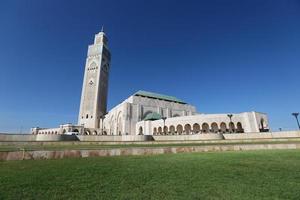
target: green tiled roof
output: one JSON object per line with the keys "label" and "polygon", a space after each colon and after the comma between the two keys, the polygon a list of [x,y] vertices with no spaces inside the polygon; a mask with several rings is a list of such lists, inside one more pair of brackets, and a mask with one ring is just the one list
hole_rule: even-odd
{"label": "green tiled roof", "polygon": [[183,104],[185,104],[187,103],[177,98],[172,96],[164,95],[156,93],[149,92],[140,90],[133,95],[137,96],[141,96],[145,97],[154,98],[156,99],[169,101]]}
{"label": "green tiled roof", "polygon": [[155,112],[154,112],[147,114],[145,118],[144,119],[145,121],[150,120],[157,120],[162,119],[161,115]]}

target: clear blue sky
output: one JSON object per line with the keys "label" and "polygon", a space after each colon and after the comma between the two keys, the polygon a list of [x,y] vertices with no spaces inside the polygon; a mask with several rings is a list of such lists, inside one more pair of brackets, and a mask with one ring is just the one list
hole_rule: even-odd
{"label": "clear blue sky", "polygon": [[155,0],[147,1],[116,1],[110,0],[102,1],[20,0],[1,0],[0,8],[0,132],[19,132],[21,127],[23,132],[28,132],[30,127],[57,127],[60,123],[70,122],[77,123],[82,82],[87,48],[93,41],[94,36],[104,24],[112,54],[112,60],[109,86],[109,109],[140,89],[176,96],[196,106],[199,112],[211,113],[243,112],[252,110],[269,113],[270,126],[274,129],[283,128],[296,128],[296,123],[290,112],[300,111],[300,0],[240,0],[172,1]]}

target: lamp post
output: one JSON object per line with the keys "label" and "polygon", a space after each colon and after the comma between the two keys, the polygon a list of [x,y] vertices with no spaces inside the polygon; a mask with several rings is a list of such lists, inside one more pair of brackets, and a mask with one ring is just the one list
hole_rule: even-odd
{"label": "lamp post", "polygon": [[299,130],[300,130],[300,126],[298,118],[299,113],[292,113],[292,114],[296,119]]}
{"label": "lamp post", "polygon": [[232,120],[233,114],[227,114],[228,118],[229,116],[230,121],[229,125],[229,129],[231,129]]}
{"label": "lamp post", "polygon": [[166,117],[162,117],[163,123],[163,131],[164,135],[166,135],[165,130],[165,120],[168,118]]}

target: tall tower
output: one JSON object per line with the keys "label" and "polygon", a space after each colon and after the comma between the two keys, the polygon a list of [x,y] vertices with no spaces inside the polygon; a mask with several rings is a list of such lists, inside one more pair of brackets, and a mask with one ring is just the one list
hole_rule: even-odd
{"label": "tall tower", "polygon": [[102,116],[106,114],[107,108],[107,102],[108,86],[110,63],[111,55],[107,45],[108,40],[102,28],[101,32],[95,35],[94,44],[88,46],[88,51],[86,61],[82,91],[80,107],[78,122],[79,125],[83,125],[87,128],[99,128],[99,123]]}

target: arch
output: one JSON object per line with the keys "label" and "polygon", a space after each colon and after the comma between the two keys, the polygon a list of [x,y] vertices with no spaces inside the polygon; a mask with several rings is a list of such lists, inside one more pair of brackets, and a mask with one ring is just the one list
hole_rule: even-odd
{"label": "arch", "polygon": [[202,132],[204,133],[208,133],[209,131],[209,125],[207,123],[203,123],[202,126]]}
{"label": "arch", "polygon": [[191,125],[190,124],[186,124],[184,127],[185,134],[190,134],[191,132]]}
{"label": "arch", "polygon": [[181,135],[183,131],[183,126],[179,124],[179,126],[178,124],[176,128],[177,134]]}
{"label": "arch", "polygon": [[110,135],[114,135],[114,123],[115,125],[114,120],[114,116],[111,116],[109,123],[109,133]]}
{"label": "arch", "polygon": [[164,126],[163,133],[165,135],[169,134],[168,133],[168,127],[166,126]]}
{"label": "arch", "polygon": [[198,123],[194,123],[196,124],[193,124],[193,133],[197,134],[198,133],[200,132],[200,125]]}
{"label": "arch", "polygon": [[143,135],[143,129],[140,125],[139,130],[139,135]]}
{"label": "arch", "polygon": [[260,132],[267,132],[268,130],[267,125],[264,119],[262,117],[260,120],[260,126],[259,124],[260,130]]}
{"label": "arch", "polygon": [[97,130],[93,131],[93,135],[97,135],[97,131],[95,131]]}
{"label": "arch", "polygon": [[79,133],[78,129],[74,129],[73,132]]}
{"label": "arch", "polygon": [[143,114],[142,119],[143,121],[147,116],[149,114],[154,113],[151,111],[147,111]]}
{"label": "arch", "polygon": [[174,135],[175,133],[175,128],[172,124],[169,128],[169,131],[171,135]]}
{"label": "arch", "polygon": [[86,130],[84,134],[86,135],[90,135],[90,131],[88,130]]}
{"label": "arch", "polygon": [[244,132],[241,122],[238,122],[237,125],[237,132],[239,133],[243,133]]}
{"label": "arch", "polygon": [[153,135],[157,135],[157,129],[156,126],[153,130]]}
{"label": "arch", "polygon": [[57,134],[57,131],[55,131],[55,134]]}
{"label": "arch", "polygon": [[226,133],[227,129],[226,123],[222,122],[220,125],[220,129],[221,133]]}
{"label": "arch", "polygon": [[88,119],[88,114],[86,114],[86,119]]}
{"label": "arch", "polygon": [[218,133],[219,131],[218,124],[215,122],[214,121],[211,125],[211,131],[214,133]]}
{"label": "arch", "polygon": [[54,134],[54,131],[52,131],[51,134]]}
{"label": "arch", "polygon": [[158,127],[158,134],[161,135],[162,133],[162,128],[160,127]]}
{"label": "arch", "polygon": [[120,135],[121,135],[123,131],[122,128],[122,116],[121,118],[122,114],[123,113],[119,112],[117,118],[117,134]]}
{"label": "arch", "polygon": [[63,134],[67,133],[66,132],[66,129],[63,129]]}
{"label": "arch", "polygon": [[234,133],[235,131],[235,126],[233,122],[230,122],[229,125],[229,131],[230,133]]}

